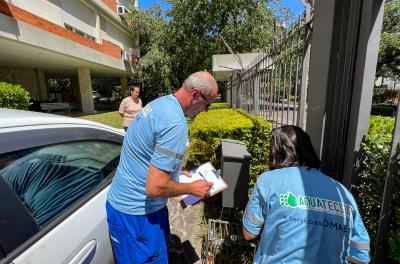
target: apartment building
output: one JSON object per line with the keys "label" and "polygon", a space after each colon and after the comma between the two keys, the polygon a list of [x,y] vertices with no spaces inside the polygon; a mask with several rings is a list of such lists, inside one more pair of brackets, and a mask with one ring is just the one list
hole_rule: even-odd
{"label": "apartment building", "polygon": [[20,84],[29,91],[32,97],[42,102],[50,100],[47,84],[47,78],[67,78],[71,80],[71,99],[82,113],[92,113],[94,109],[92,93],[92,78],[119,78],[123,90],[127,88],[129,76],[135,75],[138,52],[138,38],[129,29],[128,23],[135,23],[127,18],[127,10],[138,6],[137,0],[0,0],[0,81]]}

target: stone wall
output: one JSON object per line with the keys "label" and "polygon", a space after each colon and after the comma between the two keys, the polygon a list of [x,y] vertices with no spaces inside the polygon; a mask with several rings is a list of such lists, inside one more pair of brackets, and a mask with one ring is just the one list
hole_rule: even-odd
{"label": "stone wall", "polygon": [[44,80],[44,76],[43,71],[35,69],[21,68],[13,68],[4,66],[0,66],[0,82],[5,82],[15,84],[19,84],[26,90],[30,93],[31,97],[41,101],[47,101],[47,89],[46,84]]}

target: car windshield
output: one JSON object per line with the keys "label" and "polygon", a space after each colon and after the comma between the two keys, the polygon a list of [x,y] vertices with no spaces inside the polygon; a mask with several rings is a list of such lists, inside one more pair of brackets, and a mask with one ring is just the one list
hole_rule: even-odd
{"label": "car windshield", "polygon": [[25,205],[30,211],[36,222],[41,226],[45,224],[56,215],[61,212],[85,194],[89,192],[106,180],[115,169],[119,161],[120,145],[108,142],[96,141],[82,141],[80,142],[72,142],[48,146],[12,153],[0,155],[0,174],[4,179],[18,195]]}

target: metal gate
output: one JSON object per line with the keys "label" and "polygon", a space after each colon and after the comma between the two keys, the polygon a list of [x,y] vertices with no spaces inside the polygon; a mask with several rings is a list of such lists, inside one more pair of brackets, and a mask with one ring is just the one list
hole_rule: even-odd
{"label": "metal gate", "polygon": [[310,3],[301,17],[287,29],[282,26],[278,27],[275,32],[277,36],[270,46],[241,71],[235,71],[228,81],[226,90],[227,101],[235,108],[241,108],[257,116],[263,116],[275,126],[287,124],[297,125],[304,128],[305,124],[306,103],[312,31],[313,6]]}

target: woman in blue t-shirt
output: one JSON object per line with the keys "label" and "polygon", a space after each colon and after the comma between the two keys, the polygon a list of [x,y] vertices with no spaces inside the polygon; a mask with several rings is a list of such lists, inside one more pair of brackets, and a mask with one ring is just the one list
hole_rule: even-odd
{"label": "woman in blue t-shirt", "polygon": [[271,138],[270,153],[270,166],[271,170],[260,175],[254,188],[243,217],[243,236],[248,240],[260,237],[259,245],[253,263],[349,263],[369,263],[369,237],[363,223],[353,196],[343,185],[319,171],[321,163],[312,146],[310,138],[301,128],[294,126],[284,126],[273,130]]}

